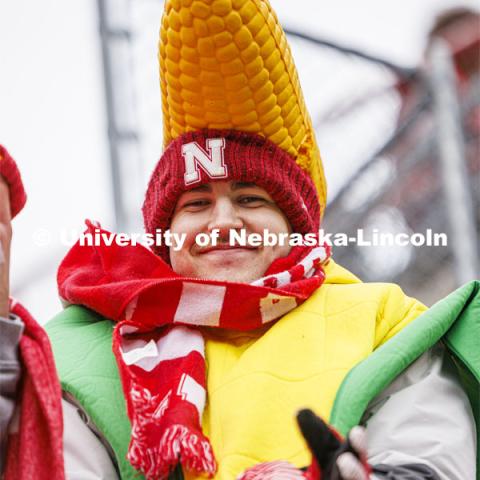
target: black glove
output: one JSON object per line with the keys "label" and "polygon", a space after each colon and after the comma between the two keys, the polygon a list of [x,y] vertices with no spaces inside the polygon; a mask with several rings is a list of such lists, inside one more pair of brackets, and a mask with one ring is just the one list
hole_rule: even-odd
{"label": "black glove", "polygon": [[310,480],[344,480],[337,466],[337,460],[340,455],[346,452],[351,452],[361,463],[365,471],[365,478],[368,478],[370,468],[365,459],[360,457],[360,454],[353,447],[348,436],[346,440],[337,432],[309,409],[303,409],[297,415],[297,421],[301,431],[312,453],[313,460],[311,465],[307,471],[307,478]]}

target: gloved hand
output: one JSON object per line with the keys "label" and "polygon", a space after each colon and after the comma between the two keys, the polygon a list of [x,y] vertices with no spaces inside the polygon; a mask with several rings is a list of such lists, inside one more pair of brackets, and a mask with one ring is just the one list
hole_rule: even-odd
{"label": "gloved hand", "polygon": [[370,467],[367,462],[366,435],[362,427],[357,426],[350,431],[346,440],[310,410],[306,409],[300,411],[296,417],[301,431],[312,453],[313,459],[312,464],[305,475],[308,480],[369,480]]}
{"label": "gloved hand", "polygon": [[362,427],[355,427],[349,432],[347,440],[344,439],[310,410],[301,410],[297,416],[300,429],[312,453],[313,458],[311,466],[307,469],[299,469],[289,462],[280,460],[260,463],[251,467],[237,477],[237,480],[276,480],[280,479],[291,480],[368,480],[371,469],[367,462],[366,434]]}

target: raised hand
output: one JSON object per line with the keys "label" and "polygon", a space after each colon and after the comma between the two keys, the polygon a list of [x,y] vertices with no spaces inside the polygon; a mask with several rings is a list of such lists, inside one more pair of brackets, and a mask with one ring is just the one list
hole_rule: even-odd
{"label": "raised hand", "polygon": [[10,248],[12,234],[11,221],[11,213],[10,202],[9,187],[5,180],[0,175],[0,316],[4,317],[8,316],[9,296],[9,270]]}
{"label": "raised hand", "polygon": [[15,162],[6,149],[0,144],[0,316],[7,317],[9,312],[9,277],[10,249],[12,234],[11,220],[21,211],[26,201],[26,194],[23,185],[20,173]]}

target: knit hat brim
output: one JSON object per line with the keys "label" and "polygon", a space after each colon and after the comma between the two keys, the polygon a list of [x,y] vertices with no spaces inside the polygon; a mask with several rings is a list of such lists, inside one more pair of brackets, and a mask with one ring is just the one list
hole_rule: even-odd
{"label": "knit hat brim", "polygon": [[[157,229],[165,230],[169,227],[176,204],[181,194],[202,184],[222,180],[233,180],[243,182],[251,182],[266,190],[288,219],[294,231],[299,233],[318,232],[320,217],[320,209],[316,189],[311,179],[296,163],[290,155],[265,138],[245,132],[230,130],[206,130],[187,132],[171,142],[156,166],[149,182],[143,207],[145,230],[154,235]],[[208,152],[207,139],[223,139],[222,154],[226,175],[215,177],[200,165],[196,165],[198,178],[195,182],[190,183],[186,182],[187,165],[182,150],[184,146],[195,143],[203,151]],[[168,252],[163,247],[153,247],[156,252],[168,261]]]}
{"label": "knit hat brim", "polygon": [[15,162],[6,149],[0,144],[0,176],[3,177],[9,186],[9,195],[11,214],[12,219],[23,209],[27,198],[19,170]]}

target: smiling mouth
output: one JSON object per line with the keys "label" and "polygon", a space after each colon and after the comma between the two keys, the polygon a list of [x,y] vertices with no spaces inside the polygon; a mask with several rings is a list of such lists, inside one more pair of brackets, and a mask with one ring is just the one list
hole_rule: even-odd
{"label": "smiling mouth", "polygon": [[220,245],[219,245],[212,247],[208,247],[200,251],[199,252],[200,255],[204,254],[213,253],[219,253],[248,251],[253,251],[258,250],[258,247],[240,246]]}

